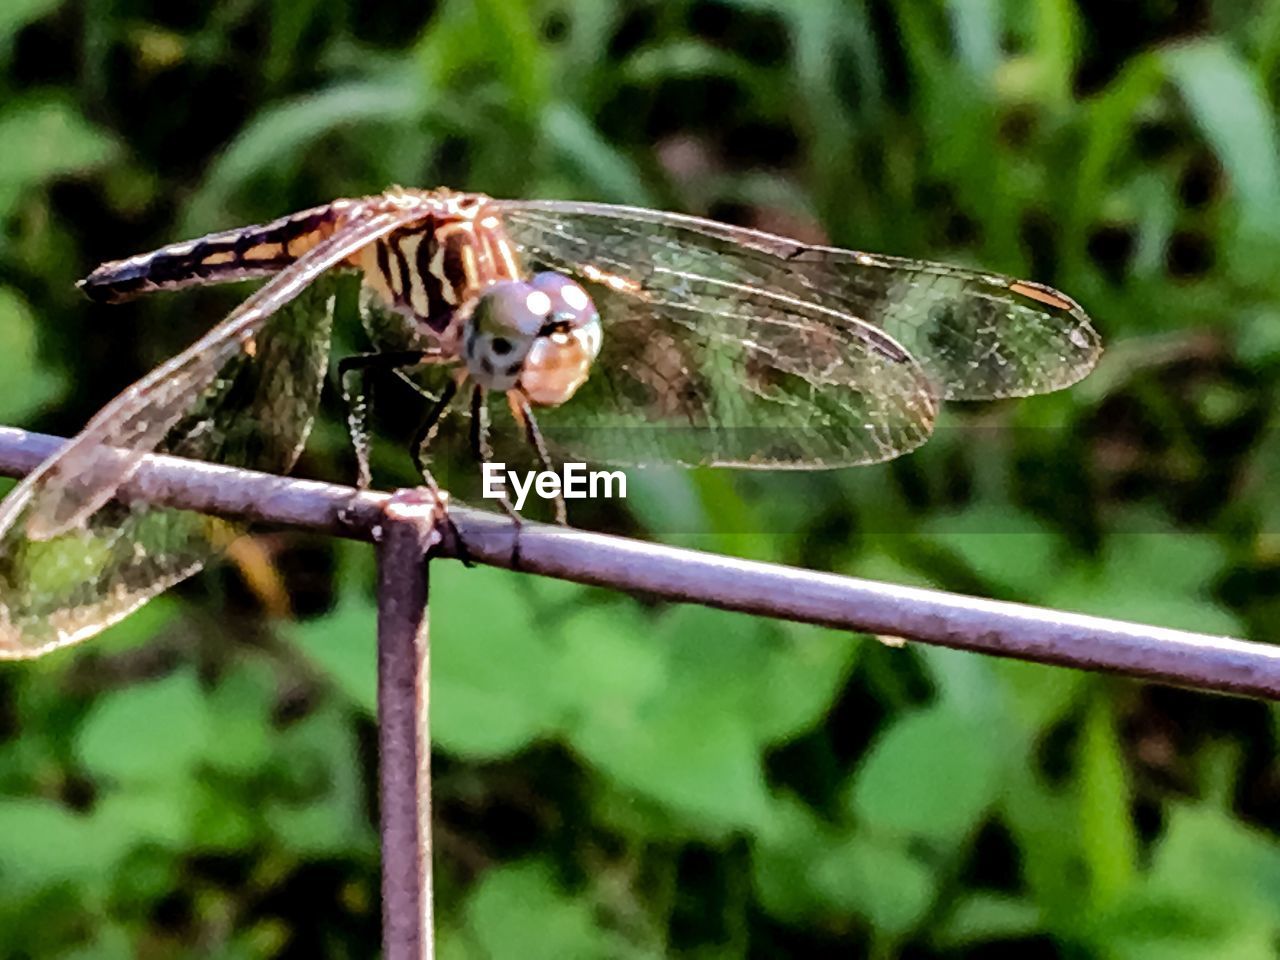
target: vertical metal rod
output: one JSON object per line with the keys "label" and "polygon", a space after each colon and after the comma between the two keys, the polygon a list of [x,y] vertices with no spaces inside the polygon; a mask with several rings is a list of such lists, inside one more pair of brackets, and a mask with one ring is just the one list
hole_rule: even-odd
{"label": "vertical metal rod", "polygon": [[438,505],[426,491],[415,491],[416,500],[394,496],[387,505],[378,538],[378,686],[380,821],[382,864],[383,957],[387,960],[432,960],[434,955],[429,706],[428,578],[427,563],[430,548],[441,539],[434,523],[439,515]]}

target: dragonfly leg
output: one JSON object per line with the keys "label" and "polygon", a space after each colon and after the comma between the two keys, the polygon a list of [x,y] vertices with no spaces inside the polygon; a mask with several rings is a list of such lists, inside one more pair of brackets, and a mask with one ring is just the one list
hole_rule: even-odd
{"label": "dragonfly leg", "polygon": [[[396,371],[430,362],[435,358],[431,351],[380,351],[350,356],[340,359],[338,366],[338,375],[347,412],[347,427],[357,459],[357,487],[363,490],[371,486],[369,411],[369,396],[372,391],[371,373],[386,370]],[[356,379],[360,381],[353,393],[351,385]]]}
{"label": "dragonfly leg", "polygon": [[434,489],[436,485],[428,466],[428,452],[431,443],[458,390],[458,382],[451,378],[447,383],[440,396],[428,411],[413,438],[411,450],[415,465],[426,484]]}
{"label": "dragonfly leg", "polygon": [[[484,388],[477,383],[473,388],[471,399],[471,443],[474,456],[483,465],[493,461],[494,454],[490,441],[490,426]],[[505,510],[518,525],[522,519],[507,494],[504,486],[500,502]]]}
{"label": "dragonfly leg", "polygon": [[[492,462],[493,452],[490,442],[488,413],[484,388],[477,383],[473,388],[471,399],[471,443],[474,455],[481,464]],[[500,502],[515,524],[510,563],[510,569],[518,571],[521,567],[521,553],[520,538],[523,521],[510,499],[504,485]]]}
{"label": "dragonfly leg", "polygon": [[[508,391],[508,397],[513,413],[524,428],[526,439],[536,452],[543,471],[552,472],[554,468],[543,436],[528,400],[521,391]],[[567,507],[562,491],[558,491],[555,498],[555,520],[558,525],[567,526]]]}

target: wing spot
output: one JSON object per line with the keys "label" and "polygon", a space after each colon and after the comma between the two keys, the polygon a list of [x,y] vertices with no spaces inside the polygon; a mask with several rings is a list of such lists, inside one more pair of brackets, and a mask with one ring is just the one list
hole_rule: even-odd
{"label": "wing spot", "polygon": [[1055,308],[1069,312],[1072,308],[1072,304],[1050,289],[1015,280],[1009,287],[1011,291]]}

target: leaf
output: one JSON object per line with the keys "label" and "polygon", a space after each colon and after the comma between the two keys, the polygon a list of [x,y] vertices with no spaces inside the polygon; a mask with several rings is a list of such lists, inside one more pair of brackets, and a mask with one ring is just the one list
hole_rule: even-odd
{"label": "leaf", "polygon": [[344,590],[336,607],[319,618],[291,626],[288,631],[296,640],[302,651],[327,673],[334,685],[367,715],[375,715],[377,708],[377,652],[376,645],[377,609],[367,597],[355,590]]}
{"label": "leaf", "polygon": [[585,960],[610,955],[606,943],[593,918],[594,910],[588,901],[569,897],[556,885],[551,869],[539,863],[527,862],[487,870],[466,905],[467,928],[483,956],[501,960],[508,958],[524,960],[572,960],[579,957]]}
{"label": "leaf", "polygon": [[865,645],[852,633],[781,622],[766,631],[767,635],[781,634],[783,639],[771,643],[764,669],[748,677],[753,690],[742,704],[745,720],[762,745],[772,745],[787,741],[820,723],[839,695]]}
{"label": "leaf", "polygon": [[1071,827],[1079,822],[1079,807],[1072,799],[1047,788],[1029,765],[1018,764],[1013,767],[1000,804],[1002,819],[1019,851],[1024,882],[1032,897],[1046,916],[1046,925],[1061,924],[1069,928],[1079,923],[1081,904],[1088,902],[1087,873],[1082,863],[1077,834]]}
{"label": "leaf", "polygon": [[998,4],[991,0],[948,0],[947,7],[959,60],[975,78],[991,83],[1001,60],[1000,45],[1002,27]]}
{"label": "leaf", "polygon": [[830,906],[841,911],[852,911],[866,917],[879,934],[904,934],[922,920],[934,896],[936,882],[930,870],[900,847],[889,843],[872,841],[859,836],[824,851],[813,865],[814,886],[824,894]]}
{"label": "leaf", "polygon": [[189,777],[153,790],[133,783],[128,790],[113,791],[98,802],[93,815],[95,828],[100,834],[132,849],[144,844],[175,849],[190,838],[194,813],[191,799],[196,792],[196,782]]}
{"label": "leaf", "polygon": [[1027,596],[1036,596],[1041,585],[1052,580],[1061,549],[1058,539],[1036,519],[1005,504],[980,502],[960,512],[939,515],[924,524],[931,541],[958,554],[973,570],[996,590],[1011,591]]}
{"label": "leaf", "polygon": [[794,923],[813,919],[830,913],[827,893],[817,881],[813,865],[841,840],[835,829],[820,819],[810,807],[788,795],[774,800],[767,818],[753,837],[752,854],[753,887],[764,909],[775,918]]}
{"label": "leaf", "polygon": [[622,203],[651,204],[654,198],[645,186],[633,161],[604,138],[588,117],[574,106],[562,101],[555,101],[547,106],[541,115],[541,125],[546,140],[560,156],[567,169],[580,178],[577,188],[579,194],[590,194],[603,200]]}
{"label": "leaf", "polygon": [[59,960],[103,960],[103,958],[123,958],[134,956],[134,942],[127,927],[104,921],[95,927],[90,935],[93,939],[88,943],[60,955]]}
{"label": "leaf", "polygon": [[1154,846],[1145,885],[1131,887],[1111,911],[1103,915],[1104,922],[1095,933],[1096,939],[1122,960],[1210,960],[1221,957],[1261,960],[1272,957],[1280,926],[1273,904],[1280,895],[1280,844],[1261,831],[1245,826],[1218,808],[1180,803],[1168,807],[1165,831]]}
{"label": "leaf", "polygon": [[104,697],[97,702],[82,726],[76,742],[76,751],[80,761],[91,774],[117,782],[136,784],[179,782],[190,773],[202,757],[210,732],[205,704],[193,672],[186,669],[161,680],[132,686]]}
{"label": "leaf", "polygon": [[1073,705],[1077,692],[1091,680],[1087,672],[1018,661],[1002,659],[989,664],[991,674],[1000,678],[1004,693],[1002,703],[1012,723],[1027,731],[1040,731],[1061,718]]}
{"label": "leaf", "polygon": [[475,5],[481,29],[470,45],[486,51],[488,64],[502,76],[505,88],[511,96],[519,116],[527,118],[536,118],[548,95],[546,47],[540,42],[536,20],[538,11],[526,0],[479,0]]}
{"label": "leaf", "polygon": [[1194,897],[1173,895],[1158,889],[1142,890],[1109,913],[1089,933],[1099,949],[1118,960],[1217,960],[1228,957],[1232,960],[1273,960],[1275,953],[1273,924],[1256,912],[1249,915],[1235,908],[1222,909]]}
{"label": "leaf", "polygon": [[311,858],[340,856],[373,851],[376,842],[366,811],[366,786],[361,773],[363,766],[348,711],[330,706],[316,711],[275,738],[275,757],[271,767],[276,773],[289,773],[295,784],[288,799],[272,799],[265,813],[274,839],[299,856]]}
{"label": "leaf", "polygon": [[631,83],[656,85],[673,78],[705,79],[709,77],[723,77],[745,85],[750,83],[753,71],[750,64],[732,53],[699,40],[688,38],[646,46],[630,55],[621,66],[622,75]]}
{"label": "leaf", "polygon": [[118,151],[115,141],[85,120],[75,107],[52,95],[29,94],[7,104],[0,113],[0,143],[5,144],[3,161],[0,165],[0,218],[7,216],[24,192],[63,176],[86,172],[109,162]]}
{"label": "leaf", "polygon": [[308,29],[325,6],[321,0],[275,0],[270,5],[270,26],[268,51],[265,58],[264,73],[269,79],[277,83],[286,77],[290,68],[296,69],[296,57],[313,55],[311,50],[303,50],[302,43]]}
{"label": "leaf", "polygon": [[632,603],[614,601],[606,605],[594,607],[577,614],[565,622],[561,631],[563,646],[560,665],[548,682],[559,687],[559,698],[573,718],[570,723],[579,730],[592,726],[609,727],[617,723],[627,723],[657,697],[669,681],[669,666],[663,644],[653,642],[649,621]]}
{"label": "leaf", "polygon": [[1042,0],[1035,5],[1034,20],[1034,53],[1030,59],[1036,65],[1039,75],[1041,95],[1048,105],[1057,108],[1065,108],[1071,103],[1073,82],[1079,57],[1082,31],[1079,22],[1081,15],[1072,0]]}
{"label": "leaf", "polygon": [[1234,51],[1218,39],[1174,45],[1160,55],[1170,78],[1178,87],[1190,111],[1229,174],[1239,197],[1245,227],[1276,238],[1275,225],[1280,213],[1280,142],[1273,113],[1261,83]]}
{"label": "leaf", "polygon": [[610,731],[598,725],[575,733],[573,745],[603,772],[633,790],[640,791],[718,833],[725,828],[757,828],[767,815],[768,799],[759,747],[741,718],[727,715],[687,697],[655,706],[625,725],[619,723]]}
{"label": "leaf", "polygon": [[959,843],[978,826],[999,792],[1006,754],[999,728],[941,705],[902,717],[878,738],[855,777],[848,799],[849,808],[859,822],[878,831],[917,836],[946,846]]}
{"label": "leaf", "polygon": [[710,523],[705,506],[695,489],[694,471],[676,467],[648,467],[642,470],[633,470],[627,476],[627,511],[651,531],[691,531],[708,529]]}
{"label": "leaf", "polygon": [[0,286],[0,355],[6,358],[7,387],[0,395],[0,423],[20,423],[46,408],[53,401],[61,397],[65,390],[65,377],[39,362],[36,339],[36,321],[29,306],[17,291],[9,287]]}
{"label": "leaf", "polygon": [[1130,792],[1125,773],[1125,763],[1108,703],[1101,697],[1095,697],[1086,715],[1079,748],[1080,818],[1081,850],[1090,873],[1094,902],[1103,905],[1113,902],[1134,880],[1137,872],[1138,840],[1130,807]]}
{"label": "leaf", "polygon": [[536,611],[517,593],[517,575],[485,568],[466,569],[454,564],[435,566],[432,571],[432,660],[431,722],[437,743],[462,756],[493,757],[509,754],[558,729],[564,714],[558,689],[562,679],[555,676],[559,661],[553,645],[556,631],[539,625]]}
{"label": "leaf", "polygon": [[[1219,634],[1235,634],[1240,628],[1236,618],[1216,604],[1206,592],[1227,564],[1222,547],[1209,536],[1172,535],[1172,531],[1160,531],[1160,520],[1135,516],[1127,521],[1145,531],[1112,537],[1107,541],[1103,564],[1091,568],[1080,564],[1060,569],[1041,598],[1047,606],[1154,625]],[[1124,524],[1125,518],[1117,518],[1117,524]]]}
{"label": "leaf", "polygon": [[961,947],[987,945],[990,941],[1027,938],[1044,932],[1040,908],[1032,901],[1003,894],[976,891],[963,894],[934,936],[934,942],[944,949],[954,950]]}
{"label": "leaf", "polygon": [[[640,790],[677,811],[718,826],[758,825],[767,805],[761,767],[764,748],[808,728],[822,716],[841,687],[858,647],[852,635],[809,628],[768,625],[758,619],[683,605],[667,612],[658,622],[617,612],[573,619],[568,626],[569,641],[563,674],[572,677],[576,695],[566,688],[563,699],[577,703],[569,740],[598,766],[631,790]],[[604,645],[595,655],[584,652],[591,645]],[[591,664],[592,671],[584,676],[579,664]]]}
{"label": "leaf", "polygon": [[92,817],[70,811],[59,805],[44,800],[8,799],[0,801],[0,886],[9,896],[63,882],[83,883],[108,871],[120,853],[117,838],[103,835],[97,831]]}
{"label": "leaf", "polygon": [[0,7],[0,53],[13,40],[20,29],[60,7],[63,0],[6,0]]}
{"label": "leaf", "polygon": [[178,233],[196,234],[220,222],[234,192],[251,178],[299,157],[305,147],[334,130],[364,123],[409,121],[419,116],[424,108],[421,90],[408,76],[396,74],[393,78],[345,83],[267,107],[247,123],[209,169],[200,187],[191,198]]}
{"label": "leaf", "polygon": [[[187,813],[190,823],[190,833],[187,843],[205,853],[224,854],[242,854],[253,849],[261,840],[259,811],[256,805],[248,802],[241,791],[230,788],[228,783],[217,777],[195,782]],[[254,771],[259,780],[268,766],[265,762]]]}
{"label": "leaf", "polygon": [[275,702],[275,683],[263,663],[244,660],[227,673],[205,699],[211,728],[217,733],[209,739],[204,758],[209,764],[229,773],[250,776],[262,770],[269,760],[270,750],[269,736],[272,729],[272,712]]}
{"label": "leaf", "polygon": [[1154,851],[1151,867],[1151,881],[1163,889],[1182,891],[1223,906],[1233,904],[1264,912],[1280,932],[1280,920],[1275,919],[1274,904],[1280,901],[1280,844],[1275,839],[1212,808],[1175,804],[1169,810],[1166,830]]}

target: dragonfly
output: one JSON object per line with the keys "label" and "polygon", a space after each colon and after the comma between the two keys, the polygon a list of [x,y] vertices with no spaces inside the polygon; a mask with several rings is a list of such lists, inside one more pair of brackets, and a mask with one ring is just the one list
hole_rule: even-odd
{"label": "dragonfly", "polygon": [[411,452],[428,480],[430,442],[450,409],[468,407],[472,448],[481,461],[491,458],[489,406],[505,407],[540,461],[570,455],[605,464],[676,464],[768,469],[824,469],[885,461],[914,449],[929,437],[942,401],[1028,396],[1068,387],[1092,370],[1101,350],[1099,337],[1079,304],[1050,286],[962,267],[810,244],[690,215],[590,202],[499,200],[477,193],[395,188],[379,195],[336,201],[267,223],[213,234],[100,266],[79,283],[90,299],[107,302],[196,285],[265,278],[263,284],[200,340],[126,389],[0,503],[0,659],[32,658],[88,638],[186,577],[228,547],[240,527],[217,518],[117,496],[149,453],[160,452],[280,473],[291,470],[308,438],[328,369],[336,276],[360,275],[360,309],[374,349],[339,363],[362,485],[369,483],[367,411],[356,383],[383,369],[438,377]]}

